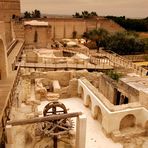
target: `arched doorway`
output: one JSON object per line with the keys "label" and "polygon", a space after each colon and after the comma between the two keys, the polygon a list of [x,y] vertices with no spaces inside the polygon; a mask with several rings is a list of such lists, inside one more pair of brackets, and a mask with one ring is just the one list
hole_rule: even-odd
{"label": "arched doorway", "polygon": [[85,106],[90,108],[91,110],[92,106],[91,98],[88,94],[86,98]]}
{"label": "arched doorway", "polygon": [[101,110],[99,106],[95,106],[94,111],[94,119],[98,120],[101,124],[102,122],[102,114]]}
{"label": "arched doorway", "polygon": [[6,53],[2,39],[0,39],[0,80],[3,79],[5,79],[7,76],[7,62],[6,57],[7,59],[6,55],[5,51]]}
{"label": "arched doorway", "polygon": [[80,85],[79,90],[79,95],[81,99],[84,99],[84,91],[82,87]]}
{"label": "arched doorway", "polygon": [[135,126],[136,118],[134,115],[130,114],[128,115],[126,115],[120,122],[120,130],[124,129],[128,127],[134,127]]}

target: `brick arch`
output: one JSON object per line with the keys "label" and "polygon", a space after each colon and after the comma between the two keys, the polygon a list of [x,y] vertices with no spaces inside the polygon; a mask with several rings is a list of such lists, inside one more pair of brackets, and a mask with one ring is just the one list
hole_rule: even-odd
{"label": "brick arch", "polygon": [[3,40],[0,38],[0,80],[3,79],[5,79],[7,76],[7,59],[5,47]]}
{"label": "brick arch", "polygon": [[136,118],[133,114],[129,114],[125,116],[121,119],[120,124],[120,130],[130,127],[134,127],[136,123]]}
{"label": "brick arch", "polygon": [[97,104],[94,108],[94,110],[93,115],[94,119],[98,120],[101,124],[102,122],[102,113],[101,109]]}
{"label": "brick arch", "polygon": [[86,107],[90,107],[88,108],[92,109],[92,101],[90,95],[87,95],[85,101],[85,103],[84,103]]}

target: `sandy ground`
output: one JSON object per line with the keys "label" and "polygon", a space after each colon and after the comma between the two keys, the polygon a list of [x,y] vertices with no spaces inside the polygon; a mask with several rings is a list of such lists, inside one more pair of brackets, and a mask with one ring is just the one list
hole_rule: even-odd
{"label": "sandy ground", "polygon": [[[80,111],[84,113],[87,117],[87,123],[86,144],[86,148],[123,148],[123,146],[119,143],[114,143],[111,139],[106,137],[103,132],[100,125],[99,121],[93,119],[91,115],[90,109],[85,107],[82,100],[78,98],[71,98],[69,99],[64,99],[60,100],[60,102],[64,103],[69,110],[68,112],[78,112]],[[43,101],[39,107],[38,106],[38,110],[42,111],[44,107],[48,102],[49,101]],[[74,123],[76,119],[74,117],[73,119]]]}

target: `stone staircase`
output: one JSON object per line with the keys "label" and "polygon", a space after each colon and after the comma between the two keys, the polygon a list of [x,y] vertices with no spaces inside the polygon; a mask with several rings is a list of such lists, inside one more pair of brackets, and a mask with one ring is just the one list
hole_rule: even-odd
{"label": "stone staircase", "polygon": [[19,22],[13,21],[13,29],[16,39],[20,40],[24,40],[24,26],[22,21]]}

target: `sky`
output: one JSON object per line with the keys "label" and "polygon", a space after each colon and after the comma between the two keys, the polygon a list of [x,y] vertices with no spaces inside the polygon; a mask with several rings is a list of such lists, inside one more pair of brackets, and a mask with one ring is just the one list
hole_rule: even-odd
{"label": "sky", "polygon": [[90,12],[92,11],[96,11],[99,16],[113,15],[118,16],[135,17],[133,18],[146,17],[148,16],[148,0],[21,0],[21,11],[23,12],[27,10],[27,11],[31,11],[35,9],[37,9],[41,11],[41,13],[54,14],[60,14],[71,15],[76,13],[74,12],[80,12],[86,10]]}

